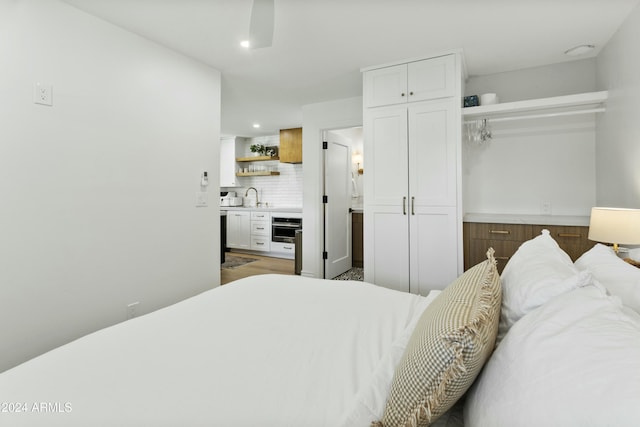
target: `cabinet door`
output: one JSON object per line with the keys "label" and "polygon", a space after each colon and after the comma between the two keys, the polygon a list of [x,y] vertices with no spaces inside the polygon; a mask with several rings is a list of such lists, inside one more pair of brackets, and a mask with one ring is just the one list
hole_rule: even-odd
{"label": "cabinet door", "polygon": [[227,216],[227,248],[249,249],[251,246],[251,240],[250,217],[249,212],[232,211],[228,211]]}
{"label": "cabinet door", "polygon": [[454,96],[456,87],[455,72],[455,55],[448,55],[409,63],[407,72],[408,74],[408,101],[420,101]]}
{"label": "cabinet door", "polygon": [[280,130],[280,141],[279,152],[280,162],[285,163],[302,163],[302,128],[295,128],[293,129],[288,129]]}
{"label": "cabinet door", "polygon": [[407,119],[406,106],[381,108],[367,111],[365,118],[364,139],[364,165],[370,167],[376,173],[364,174],[364,200],[367,205],[384,206],[395,206],[395,213],[402,212],[403,198],[406,204],[408,176]]}
{"label": "cabinet door", "polygon": [[443,289],[458,276],[458,230],[457,207],[419,207],[410,213],[409,233],[410,237],[410,292],[425,295],[435,289]]}
{"label": "cabinet door", "polygon": [[457,160],[458,150],[457,146],[455,108],[453,101],[448,100],[423,103],[410,106],[408,111],[409,121],[409,195],[414,206],[455,206],[457,202]]}
{"label": "cabinet door", "polygon": [[222,138],[220,142],[220,187],[233,187],[237,186],[235,173],[236,167],[236,145],[235,138]]}
{"label": "cabinet door", "polygon": [[366,107],[371,107],[398,104],[407,102],[407,64],[399,65],[377,69],[365,72],[363,77],[364,97],[364,102]]}
{"label": "cabinet door", "polygon": [[407,216],[393,207],[385,206],[377,206],[367,210],[364,219],[365,234],[364,257],[365,262],[364,277],[365,281],[389,288],[409,293],[409,233]]}

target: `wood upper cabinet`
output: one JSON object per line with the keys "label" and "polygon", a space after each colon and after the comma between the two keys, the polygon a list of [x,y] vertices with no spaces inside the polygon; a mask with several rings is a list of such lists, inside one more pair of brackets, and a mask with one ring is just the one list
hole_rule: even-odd
{"label": "wood upper cabinet", "polygon": [[280,143],[279,152],[280,162],[285,163],[302,163],[302,128],[294,128],[292,129],[288,129],[280,130]]}
{"label": "wood upper cabinet", "polygon": [[449,97],[455,96],[455,59],[454,54],[430,59],[411,62],[404,64],[380,68],[366,72],[364,76],[365,98],[365,107],[373,107]]}

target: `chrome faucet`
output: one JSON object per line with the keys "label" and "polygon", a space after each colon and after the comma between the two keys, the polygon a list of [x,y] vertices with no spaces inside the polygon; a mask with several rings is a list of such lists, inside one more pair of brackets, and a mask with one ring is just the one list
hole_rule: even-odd
{"label": "chrome faucet", "polygon": [[257,189],[253,187],[249,187],[246,191],[245,193],[245,197],[247,197],[250,190],[254,190],[256,195],[256,206],[258,206],[260,205],[258,193]]}

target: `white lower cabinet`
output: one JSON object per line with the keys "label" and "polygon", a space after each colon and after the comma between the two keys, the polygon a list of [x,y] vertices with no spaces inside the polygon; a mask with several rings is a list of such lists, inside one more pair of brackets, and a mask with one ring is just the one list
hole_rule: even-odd
{"label": "white lower cabinet", "polygon": [[275,242],[271,242],[271,253],[275,256],[282,258],[286,258],[295,259],[295,244],[293,243]]}
{"label": "white lower cabinet", "polygon": [[251,213],[251,250],[268,252],[270,251],[271,235],[271,217],[269,212],[253,211]]}
{"label": "white lower cabinet", "polygon": [[237,249],[251,249],[251,220],[249,211],[227,211],[227,247]]}
{"label": "white lower cabinet", "polygon": [[286,212],[279,211],[275,212],[242,208],[240,209],[231,209],[227,210],[227,247],[231,249],[237,249],[244,253],[264,252],[262,255],[288,259],[295,259],[295,243],[277,242],[272,241],[272,215],[276,217],[295,218],[300,218],[302,213]]}

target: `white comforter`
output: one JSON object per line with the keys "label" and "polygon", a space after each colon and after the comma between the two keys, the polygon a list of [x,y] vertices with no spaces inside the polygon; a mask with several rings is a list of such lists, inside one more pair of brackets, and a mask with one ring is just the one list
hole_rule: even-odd
{"label": "white comforter", "polygon": [[158,311],[92,334],[0,374],[0,426],[155,426],[324,426],[365,427],[374,419],[381,416],[395,366],[403,352],[416,320],[434,295],[425,298],[359,282],[327,281],[290,276],[262,275],[232,283]]}

